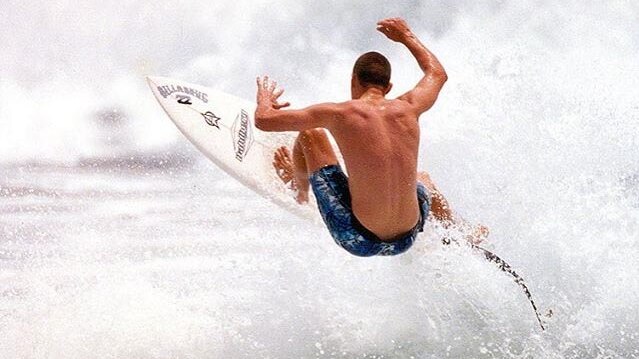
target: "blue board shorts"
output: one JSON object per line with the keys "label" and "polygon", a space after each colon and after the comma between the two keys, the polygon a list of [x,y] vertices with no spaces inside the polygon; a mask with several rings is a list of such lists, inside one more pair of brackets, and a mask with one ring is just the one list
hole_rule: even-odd
{"label": "blue board shorts", "polygon": [[390,242],[382,241],[373,233],[364,227],[355,216],[351,207],[351,199],[347,177],[339,165],[330,165],[313,172],[309,177],[309,181],[315,195],[320,213],[328,229],[336,243],[353,255],[364,257],[379,255],[384,256],[396,255],[404,252],[410,248],[414,242],[418,233],[423,231],[423,227],[431,206],[431,195],[422,183],[417,182],[417,195],[420,211],[420,218],[415,227],[396,240]]}

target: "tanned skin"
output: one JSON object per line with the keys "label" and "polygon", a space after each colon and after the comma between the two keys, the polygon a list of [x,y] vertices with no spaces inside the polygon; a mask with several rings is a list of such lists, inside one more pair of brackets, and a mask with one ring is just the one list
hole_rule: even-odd
{"label": "tanned skin", "polygon": [[[434,185],[426,173],[417,173],[417,163],[420,135],[419,116],[432,107],[447,79],[446,71],[436,57],[417,39],[404,20],[396,17],[379,21],[376,29],[393,41],[403,44],[413,54],[424,74],[414,88],[395,99],[386,99],[386,94],[390,91],[392,84],[384,87],[373,85],[363,86],[354,74],[351,80],[351,90],[352,100],[340,103],[323,103],[297,110],[281,110],[290,104],[277,102],[284,90],[277,88],[276,82],[269,81],[268,76],[257,79],[257,108],[255,114],[255,125],[263,131],[300,131],[293,148],[293,155],[285,146],[276,151],[273,164],[284,183],[290,182],[297,191],[297,200],[301,203],[308,201],[308,176],[320,168],[339,163],[324,129],[330,131],[341,151],[347,171],[353,211],[359,221],[382,240],[393,240],[413,228],[419,219],[419,211],[416,193],[416,180],[424,183],[434,197],[430,213],[446,226],[455,223],[448,203]],[[472,236],[479,240],[487,234],[487,228],[478,225]]]}

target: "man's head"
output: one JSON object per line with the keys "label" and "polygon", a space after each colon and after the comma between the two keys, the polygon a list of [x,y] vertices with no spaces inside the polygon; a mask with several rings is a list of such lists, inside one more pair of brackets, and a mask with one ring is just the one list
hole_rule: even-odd
{"label": "man's head", "polygon": [[355,63],[353,70],[351,85],[351,92],[353,100],[360,97],[370,88],[375,87],[381,89],[385,94],[389,92],[392,86],[390,82],[391,68],[389,61],[381,54],[377,52],[367,52],[359,57]]}

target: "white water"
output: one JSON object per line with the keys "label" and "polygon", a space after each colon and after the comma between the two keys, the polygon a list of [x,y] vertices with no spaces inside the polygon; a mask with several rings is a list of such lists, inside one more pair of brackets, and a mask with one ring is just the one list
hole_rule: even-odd
{"label": "white water", "polygon": [[[99,2],[41,4],[8,0],[0,5],[0,213],[0,358],[111,358],[402,357],[639,358],[636,343],[639,337],[639,150],[639,24],[639,6],[629,0],[586,6],[575,0],[559,4],[523,2],[485,5],[400,2],[248,2],[211,3]],[[527,281],[541,310],[553,310],[546,333],[540,332],[524,295],[508,277],[464,248],[441,248],[431,230],[409,254],[395,258],[358,259],[341,252],[322,228],[310,227],[246,190],[208,163],[181,137],[153,99],[142,78],[146,73],[178,77],[218,88],[248,98],[254,97],[254,76],[267,73],[282,83],[295,106],[347,99],[351,65],[359,53],[375,49],[387,54],[394,66],[394,96],[414,83],[419,70],[406,50],[375,33],[374,23],[385,16],[404,16],[447,68],[450,79],[433,111],[423,117],[422,167],[428,170],[460,214],[492,227],[491,248],[505,258]]]}

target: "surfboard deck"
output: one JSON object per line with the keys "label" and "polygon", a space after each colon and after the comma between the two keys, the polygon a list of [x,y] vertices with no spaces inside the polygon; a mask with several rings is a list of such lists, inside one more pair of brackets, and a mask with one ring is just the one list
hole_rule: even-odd
{"label": "surfboard deck", "polygon": [[309,203],[300,205],[294,200],[292,191],[280,180],[272,166],[273,154],[277,148],[283,145],[292,146],[296,133],[292,132],[263,132],[254,126],[254,113],[256,104],[221,91],[174,79],[156,76],[148,76],[147,81],[155,97],[168,116],[187,139],[191,142],[208,158],[220,168],[247,187],[299,217],[317,222],[321,220],[312,198]]}

